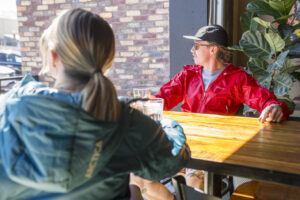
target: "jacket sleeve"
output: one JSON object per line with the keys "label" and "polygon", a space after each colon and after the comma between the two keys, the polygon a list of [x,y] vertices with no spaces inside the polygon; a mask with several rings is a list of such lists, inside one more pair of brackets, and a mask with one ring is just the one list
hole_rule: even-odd
{"label": "jacket sleeve", "polygon": [[164,110],[170,110],[182,101],[184,97],[184,78],[185,74],[183,69],[181,72],[175,75],[173,79],[172,79],[161,87],[158,93],[155,95],[154,96],[158,98],[163,98],[164,100]]}
{"label": "jacket sleeve", "polygon": [[[168,138],[167,134],[163,129],[161,125],[157,123],[148,117],[137,111],[133,113],[134,120],[137,125],[135,126],[136,132],[135,137],[140,137],[136,142],[131,141],[133,147],[137,153],[137,160],[139,160],[138,168],[134,172],[134,174],[146,179],[151,180],[155,180],[157,181],[167,177],[173,176],[183,168],[185,167],[190,158],[190,150],[185,141],[183,144],[179,152],[174,157],[172,153],[173,144]],[[138,140],[140,142],[137,144]]]}
{"label": "jacket sleeve", "polygon": [[257,110],[260,113],[268,106],[272,104],[278,104],[282,107],[284,115],[282,119],[284,120],[288,117],[290,112],[285,102],[281,102],[277,100],[276,96],[270,91],[265,88],[258,83],[255,78],[254,78],[250,75],[244,72],[243,72],[240,80],[241,82],[239,90],[238,95],[242,102],[242,103],[246,104],[250,107]]}

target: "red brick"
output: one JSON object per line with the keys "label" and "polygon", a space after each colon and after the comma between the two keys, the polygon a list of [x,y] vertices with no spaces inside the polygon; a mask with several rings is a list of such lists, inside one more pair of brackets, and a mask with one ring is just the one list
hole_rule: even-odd
{"label": "red brick", "polygon": [[144,45],[148,44],[148,40],[135,40],[134,43],[134,45]]}
{"label": "red brick", "polygon": [[148,17],[146,16],[134,16],[133,19],[134,17],[134,21],[147,21]]}
{"label": "red brick", "polygon": [[155,10],[159,8],[163,8],[163,4],[161,3],[157,4],[153,3],[154,4],[149,4],[148,7],[148,9],[152,9]]}
{"label": "red brick", "polygon": [[131,58],[127,58],[127,62],[137,63],[142,61],[141,60],[140,58],[139,58],[129,57]]}
{"label": "red brick", "polygon": [[167,58],[160,58],[156,59],[156,62],[159,63],[168,63],[169,61],[169,59]]}
{"label": "red brick", "polygon": [[18,10],[20,12],[24,11],[28,8],[24,6],[25,7],[18,7],[17,11]]}
{"label": "red brick", "polygon": [[28,22],[23,22],[23,26],[33,26],[34,25],[33,21],[26,21]]}
{"label": "red brick", "polygon": [[145,34],[144,33],[143,38],[156,38],[156,34],[146,33],[148,34]]}
{"label": "red brick", "polygon": [[151,15],[155,14],[155,10],[141,10],[141,15]]}
{"label": "red brick", "polygon": [[51,8],[52,9],[58,10],[60,8],[60,4],[55,4],[51,5],[48,5],[50,11]]}
{"label": "red brick", "polygon": [[111,0],[111,3],[112,5],[125,4],[125,0]]}

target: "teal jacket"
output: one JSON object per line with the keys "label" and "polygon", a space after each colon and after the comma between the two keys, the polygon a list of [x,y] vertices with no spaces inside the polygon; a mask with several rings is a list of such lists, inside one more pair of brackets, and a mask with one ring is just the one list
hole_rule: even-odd
{"label": "teal jacket", "polygon": [[119,120],[111,122],[99,120],[92,116],[81,108],[81,97],[79,93],[66,93],[57,91],[33,80],[32,76],[28,75],[10,91],[0,97],[0,200],[13,199],[64,199],[86,199],[128,199],[130,195],[128,185],[129,173],[132,172],[137,175],[150,180],[159,180],[173,175],[182,169],[191,157],[187,145],[183,145],[178,155],[174,157],[171,152],[173,145],[168,139],[163,129],[148,117],[122,103],[122,113]]}

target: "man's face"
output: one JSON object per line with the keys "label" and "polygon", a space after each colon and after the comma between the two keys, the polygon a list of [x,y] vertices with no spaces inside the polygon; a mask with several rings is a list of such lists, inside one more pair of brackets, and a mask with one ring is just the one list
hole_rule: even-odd
{"label": "man's face", "polygon": [[194,63],[198,65],[206,65],[210,57],[210,51],[212,46],[209,42],[205,41],[194,40],[194,44],[191,50],[192,56],[193,54]]}

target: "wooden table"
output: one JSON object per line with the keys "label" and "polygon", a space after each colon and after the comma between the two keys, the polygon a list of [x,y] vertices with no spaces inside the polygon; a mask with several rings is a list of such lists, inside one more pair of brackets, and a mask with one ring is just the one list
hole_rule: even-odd
{"label": "wooden table", "polygon": [[182,126],[187,137],[187,143],[189,144],[192,154],[192,158],[187,167],[197,169],[201,169],[212,173],[245,177],[253,179],[269,181],[296,186],[300,186],[300,122],[292,121],[286,121],[279,123],[260,123],[257,118],[251,118],[231,116],[226,116],[202,114],[164,111],[163,118],[172,118],[178,121]]}

